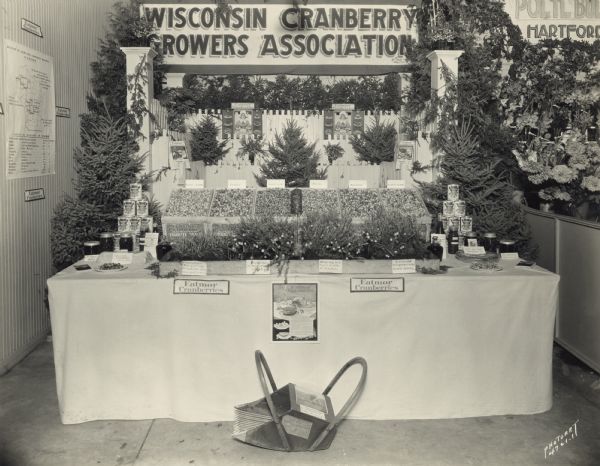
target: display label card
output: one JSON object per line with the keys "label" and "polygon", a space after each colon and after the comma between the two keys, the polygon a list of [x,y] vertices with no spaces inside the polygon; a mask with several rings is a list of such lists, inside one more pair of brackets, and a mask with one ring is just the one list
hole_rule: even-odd
{"label": "display label card", "polygon": [[404,278],[350,278],[350,292],[404,292]]}
{"label": "display label card", "polygon": [[349,180],[349,189],[367,189],[367,180]]}
{"label": "display label card", "polygon": [[270,189],[284,189],[285,187],[285,179],[268,179],[267,182],[267,188]]}
{"label": "display label card", "polygon": [[39,37],[43,37],[41,26],[31,21],[24,18],[21,18],[21,29]]}
{"label": "display label card", "polygon": [[256,107],[254,102],[232,102],[231,105],[231,109],[234,110],[252,110]]}
{"label": "display label card", "polygon": [[185,182],[185,188],[188,189],[204,189],[205,187],[205,180],[201,179],[186,179]]}
{"label": "display label card", "polygon": [[233,179],[229,179],[228,182],[227,189],[246,189],[247,185],[247,183],[245,179],[239,180]]}
{"label": "display label card", "polygon": [[100,256],[101,255],[86,255],[83,260],[85,261],[83,262],[96,262]]}
{"label": "display label card", "polygon": [[246,274],[251,275],[270,275],[271,272],[270,269],[271,262],[268,260],[246,260]]}
{"label": "display label card", "polygon": [[350,112],[355,110],[355,104],[351,103],[333,103],[330,108],[334,111],[341,111]]}
{"label": "display label card", "polygon": [[310,180],[309,183],[309,187],[312,189],[328,189],[328,184],[327,180]]}
{"label": "display label card", "polygon": [[56,106],[56,116],[58,117],[67,118],[71,118],[70,108],[66,107]]}
{"label": "display label card", "polygon": [[470,247],[474,247],[478,246],[478,240],[475,238],[471,238],[467,239],[467,246]]}
{"label": "display label card", "polygon": [[149,232],[145,234],[144,251],[149,251],[153,258],[157,258],[156,247],[159,241],[159,233],[151,233]]}
{"label": "display label card", "polygon": [[223,295],[229,295],[229,280],[213,280],[191,279],[174,279],[174,289],[173,294],[200,294]]}
{"label": "display label card", "polygon": [[386,185],[388,189],[405,189],[406,187],[406,181],[404,180],[387,180]]}
{"label": "display label card", "polygon": [[182,266],[181,275],[188,276],[203,276],[207,275],[207,263],[200,261],[182,261]]}
{"label": "display label card", "polygon": [[514,252],[512,253],[501,253],[501,259],[504,260],[520,260],[519,254]]}
{"label": "display label card", "polygon": [[24,192],[25,198],[25,202],[29,202],[39,200],[45,199],[45,195],[44,188],[36,188],[38,189],[33,189],[27,190]]}
{"label": "display label card", "polygon": [[486,253],[484,247],[480,246],[465,246],[463,249],[464,254],[467,255],[473,255],[471,256],[480,255],[485,255]]}
{"label": "display label card", "polygon": [[402,260],[392,260],[392,274],[409,274],[416,273],[416,259],[404,259]]}
{"label": "display label card", "polygon": [[343,260],[320,259],[319,262],[319,273],[339,274],[343,273]]}
{"label": "display label card", "polygon": [[133,260],[133,254],[130,252],[116,252],[112,254],[112,261],[110,262],[117,263],[124,265],[131,264]]}

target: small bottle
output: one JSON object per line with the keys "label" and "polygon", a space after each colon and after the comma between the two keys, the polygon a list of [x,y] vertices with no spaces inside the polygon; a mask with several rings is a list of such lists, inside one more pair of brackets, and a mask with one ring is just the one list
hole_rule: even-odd
{"label": "small bottle", "polygon": [[427,248],[432,254],[440,260],[442,260],[443,256],[443,248],[441,244],[437,241],[437,238],[433,238],[431,243]]}
{"label": "small bottle", "polygon": [[451,254],[455,254],[458,252],[459,246],[459,236],[458,231],[455,227],[450,227],[448,245],[448,253]]}

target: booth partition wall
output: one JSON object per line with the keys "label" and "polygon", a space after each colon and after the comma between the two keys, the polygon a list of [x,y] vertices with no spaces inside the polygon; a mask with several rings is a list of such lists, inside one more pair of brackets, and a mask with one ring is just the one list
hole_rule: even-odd
{"label": "booth partition wall", "polygon": [[[48,334],[49,316],[45,301],[46,280],[53,273],[50,249],[50,222],[54,208],[64,194],[73,192],[73,150],[79,143],[79,114],[86,112],[86,96],[89,92],[90,64],[95,58],[99,39],[105,36],[107,14],[112,8],[113,0],[0,0],[0,101],[3,111],[0,119],[0,222],[0,375],[14,365]],[[53,174],[18,178],[8,176],[9,153],[6,130],[8,101],[6,77],[7,67],[11,65],[6,54],[6,43],[14,43],[50,57],[53,65],[55,102],[60,115],[55,120],[55,158]],[[26,201],[26,195],[38,200]]]}

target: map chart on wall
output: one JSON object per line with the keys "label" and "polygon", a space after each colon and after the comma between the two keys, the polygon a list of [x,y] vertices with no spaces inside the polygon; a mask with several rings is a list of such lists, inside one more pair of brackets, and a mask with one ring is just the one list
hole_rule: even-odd
{"label": "map chart on wall", "polygon": [[55,174],[55,89],[53,63],[52,58],[20,44],[5,39],[4,58],[4,81],[5,111],[7,116],[5,120],[6,148],[7,157],[6,174],[8,179],[15,179]]}

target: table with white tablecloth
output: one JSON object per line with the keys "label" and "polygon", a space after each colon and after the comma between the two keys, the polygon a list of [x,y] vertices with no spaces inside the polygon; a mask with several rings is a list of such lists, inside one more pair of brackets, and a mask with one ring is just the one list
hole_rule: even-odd
{"label": "table with white tablecloth", "polygon": [[[62,422],[68,424],[103,419],[138,419],[167,418],[194,422],[232,420],[234,405],[262,397],[253,356],[255,349],[263,350],[279,386],[292,381],[322,390],[341,366],[354,356],[364,356],[369,366],[367,384],[350,417],[362,419],[424,419],[538,413],[550,409],[552,401],[552,343],[559,277],[540,268],[516,267],[514,262],[501,263],[503,270],[495,272],[474,271],[465,263],[454,262],[446,275],[380,275],[376,277],[404,277],[404,292],[350,293],[349,278],[362,275],[332,274],[288,274],[287,283],[318,283],[319,342],[272,342],[271,297],[273,283],[282,283],[285,277],[274,275],[239,275],[202,277],[229,281],[229,295],[174,294],[173,278],[156,278],[141,266],[113,273],[67,269],[48,280],[58,398]],[[334,395],[334,409],[343,401],[345,387],[341,385],[339,395]],[[348,388],[355,374],[348,372]]]}

